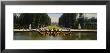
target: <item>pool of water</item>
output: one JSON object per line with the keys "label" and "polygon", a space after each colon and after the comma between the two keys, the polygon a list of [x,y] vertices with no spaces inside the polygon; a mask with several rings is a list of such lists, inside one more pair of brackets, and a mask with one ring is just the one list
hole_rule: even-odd
{"label": "pool of water", "polygon": [[55,36],[49,35],[41,35],[37,32],[14,32],[14,40],[97,40],[97,32],[72,32],[71,35],[59,35]]}

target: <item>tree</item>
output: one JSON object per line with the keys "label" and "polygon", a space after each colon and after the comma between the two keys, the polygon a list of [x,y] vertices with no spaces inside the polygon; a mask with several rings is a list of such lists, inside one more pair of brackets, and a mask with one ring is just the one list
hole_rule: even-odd
{"label": "tree", "polygon": [[[49,16],[45,13],[20,13],[20,15],[17,19],[15,14],[14,17],[14,23],[15,25],[18,24],[16,25],[21,26],[18,28],[29,28],[29,25],[32,24],[32,28],[36,28],[41,27],[45,25],[47,26],[51,24],[51,20]],[[16,23],[16,22],[17,22],[17,23]],[[15,27],[15,26],[14,26],[14,27]]]}
{"label": "tree", "polygon": [[67,28],[76,28],[75,25],[76,27],[75,22],[76,24],[76,19],[77,13],[64,13],[59,19],[59,25]]}

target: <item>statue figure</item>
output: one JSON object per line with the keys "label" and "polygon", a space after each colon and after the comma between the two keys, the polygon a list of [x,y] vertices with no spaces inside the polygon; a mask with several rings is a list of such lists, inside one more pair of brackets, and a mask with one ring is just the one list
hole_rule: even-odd
{"label": "statue figure", "polygon": [[81,25],[79,23],[78,28],[79,29],[81,29]]}
{"label": "statue figure", "polygon": [[31,30],[31,23],[29,26],[29,30]]}

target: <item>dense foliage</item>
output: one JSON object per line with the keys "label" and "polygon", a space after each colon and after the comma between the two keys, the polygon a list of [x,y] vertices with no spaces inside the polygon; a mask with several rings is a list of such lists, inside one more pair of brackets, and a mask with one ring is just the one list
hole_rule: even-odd
{"label": "dense foliage", "polygon": [[45,13],[20,13],[19,15],[21,16],[17,16],[17,14],[14,14],[14,28],[21,28],[19,29],[24,28],[29,28],[30,23],[32,26],[32,28],[38,28],[50,25],[51,24],[51,20],[47,14]]}
{"label": "dense foliage", "polygon": [[63,27],[70,28],[76,28],[77,26],[78,25],[74,23],[76,23],[76,18],[77,14],[75,13],[64,13],[59,19],[59,25]]}
{"label": "dense foliage", "polygon": [[64,13],[59,19],[59,25],[62,27],[76,29],[78,29],[80,23],[81,29],[97,29],[97,19],[94,17],[88,19],[88,18],[83,16],[83,13],[79,13],[79,16],[80,17],[76,18],[78,14],[78,13]]}

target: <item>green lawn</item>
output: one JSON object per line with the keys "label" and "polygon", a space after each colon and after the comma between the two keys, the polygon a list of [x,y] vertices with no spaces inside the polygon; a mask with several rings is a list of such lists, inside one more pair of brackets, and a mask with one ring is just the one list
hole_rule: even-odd
{"label": "green lawn", "polygon": [[54,29],[52,28],[59,29],[63,29],[60,27],[55,25],[51,25],[47,27],[49,28],[47,29]]}

